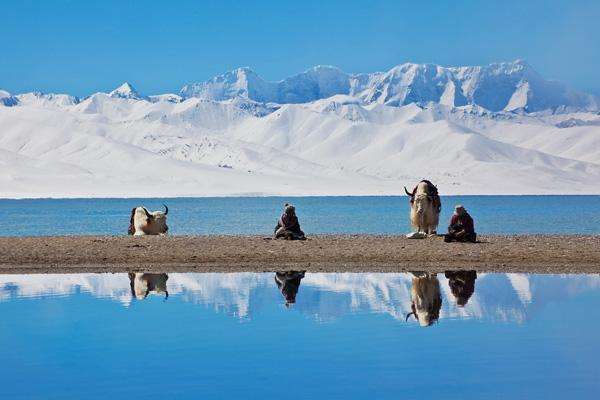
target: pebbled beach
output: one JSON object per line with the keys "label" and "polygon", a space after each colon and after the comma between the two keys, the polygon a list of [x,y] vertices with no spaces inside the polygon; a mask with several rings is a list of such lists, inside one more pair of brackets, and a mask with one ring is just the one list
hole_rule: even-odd
{"label": "pebbled beach", "polygon": [[0,273],[51,273],[140,271],[155,272],[216,272],[268,271],[298,269],[316,272],[375,272],[438,271],[462,269],[472,269],[483,272],[590,273],[600,273],[600,236],[547,236],[541,235],[509,236],[481,235],[479,243],[444,243],[441,237],[413,240],[400,236],[350,235],[310,236],[308,241],[285,241],[256,236],[148,236],[144,237],[108,236],[12,237],[0,237]]}

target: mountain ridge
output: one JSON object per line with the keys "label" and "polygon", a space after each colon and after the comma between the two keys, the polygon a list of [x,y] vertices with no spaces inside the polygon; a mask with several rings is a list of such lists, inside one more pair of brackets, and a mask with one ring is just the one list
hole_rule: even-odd
{"label": "mountain ridge", "polygon": [[[479,66],[444,67],[434,63],[402,63],[382,72],[364,73],[346,73],[337,67],[329,65],[318,65],[278,81],[267,81],[249,67],[242,67],[223,73],[205,81],[186,84],[175,94],[141,95],[128,81],[106,94],[111,97],[134,100],[179,102],[191,98],[215,101],[249,101],[264,104],[304,104],[338,95],[353,96],[365,105],[380,104],[397,107],[413,103],[424,104],[432,102],[455,107],[476,105],[492,111],[538,112],[548,110],[562,112],[600,111],[600,97],[574,90],[559,82],[545,79],[523,59],[510,62],[502,62]],[[4,90],[0,95],[0,104],[7,106],[19,105],[18,98],[27,94],[12,95]]]}
{"label": "mountain ridge", "polygon": [[505,111],[522,110],[529,112],[563,108],[591,111],[598,110],[600,102],[595,96],[573,90],[561,83],[544,79],[528,64],[522,60],[512,62],[494,63],[484,66],[445,67],[435,64],[404,63],[396,66],[385,72],[349,74],[334,66],[319,65],[279,81],[266,81],[252,70],[246,67],[233,70],[204,82],[188,84],[181,89],[180,94],[183,98],[195,97],[218,101],[241,97],[260,102],[284,104],[306,103],[338,95],[348,95],[359,98],[366,104],[375,103],[396,106],[418,103],[434,102],[451,106],[478,105],[492,111]]}

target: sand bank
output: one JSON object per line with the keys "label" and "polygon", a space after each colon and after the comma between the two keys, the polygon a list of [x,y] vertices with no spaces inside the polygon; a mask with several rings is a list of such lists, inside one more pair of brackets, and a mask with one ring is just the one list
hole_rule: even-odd
{"label": "sand bank", "polygon": [[351,235],[312,236],[308,241],[296,242],[276,240],[253,236],[100,237],[94,236],[0,238],[0,273],[101,272],[120,272],[136,270],[168,272],[183,271],[219,271],[228,272],[251,271],[270,271],[288,269],[303,269],[315,272],[396,272],[422,270],[441,271],[451,269],[474,269],[480,271],[559,273],[600,273],[600,236],[480,236],[482,243],[472,244],[444,243],[440,237],[418,240],[410,240],[401,236]]}

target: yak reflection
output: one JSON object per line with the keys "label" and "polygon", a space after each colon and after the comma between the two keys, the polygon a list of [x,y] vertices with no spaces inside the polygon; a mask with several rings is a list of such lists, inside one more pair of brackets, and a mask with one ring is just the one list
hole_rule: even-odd
{"label": "yak reflection", "polygon": [[150,293],[159,294],[165,293],[165,300],[169,296],[166,284],[169,276],[165,273],[141,273],[133,272],[128,274],[129,276],[131,292],[132,296],[138,300],[144,300]]}
{"label": "yak reflection", "polygon": [[436,322],[439,318],[442,301],[439,282],[435,273],[415,272],[411,272],[414,276],[412,280],[411,295],[411,312],[406,315],[406,321],[412,314],[416,318],[420,325],[424,327],[429,326]]}
{"label": "yak reflection", "polygon": [[460,307],[464,307],[468,302],[475,290],[475,281],[477,278],[477,273],[473,269],[468,271],[446,271],[445,274],[449,281],[449,286],[453,295],[456,299],[457,305]]}
{"label": "yak reflection", "polygon": [[286,307],[289,307],[289,305],[295,303],[296,298],[299,288],[301,280],[304,278],[306,271],[284,271],[280,272],[275,272],[275,281],[281,293],[285,300]]}

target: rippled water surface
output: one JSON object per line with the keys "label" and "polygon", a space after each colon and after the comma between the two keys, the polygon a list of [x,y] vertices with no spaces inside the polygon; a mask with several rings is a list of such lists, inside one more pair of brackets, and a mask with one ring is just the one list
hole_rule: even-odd
{"label": "rippled water surface", "polygon": [[[289,201],[296,205],[298,215],[304,231],[309,234],[322,233],[341,233],[394,234],[409,232],[408,217],[409,207],[407,197],[374,196],[370,197],[303,197],[293,198],[271,197],[205,198],[135,199],[0,200],[1,236],[46,235],[78,235],[89,234],[112,235],[126,234],[131,208],[142,204],[153,210],[162,208],[162,204],[166,203],[170,207],[169,224],[171,234],[271,234],[284,203]],[[520,233],[585,234],[600,233],[600,196],[447,196],[442,198],[443,205],[439,228],[444,231],[455,204],[464,204],[475,219],[477,232],[482,233],[515,234]]]}
{"label": "rippled water surface", "polygon": [[599,339],[600,275],[560,275],[492,274],[448,271],[435,274],[322,274],[297,272],[293,273],[264,273],[207,274],[193,273],[143,274],[0,275],[0,385],[3,398],[85,399],[96,398],[303,398],[386,399],[407,398],[457,399],[504,398],[534,399],[597,398],[600,393]]}

